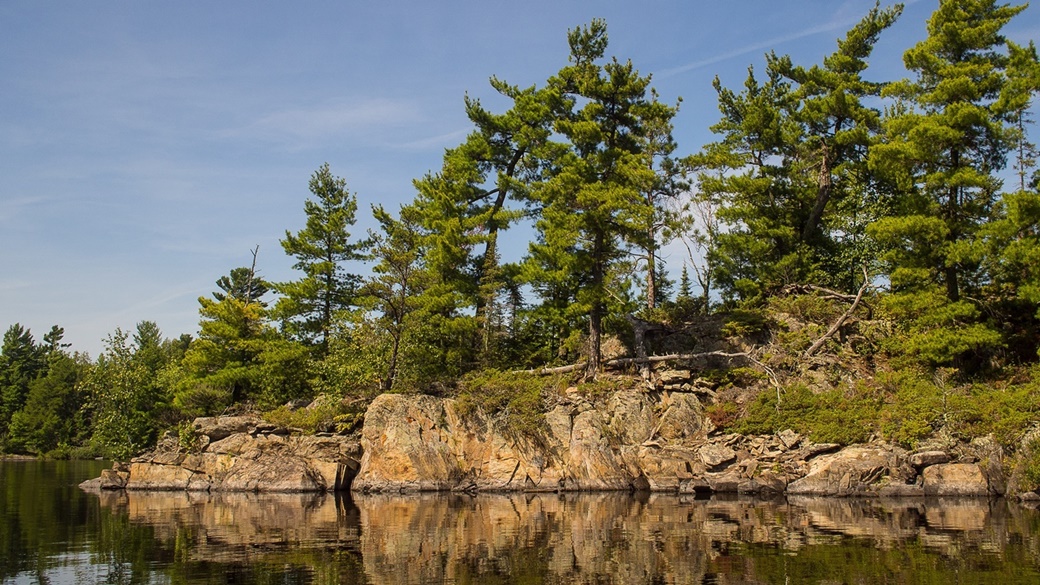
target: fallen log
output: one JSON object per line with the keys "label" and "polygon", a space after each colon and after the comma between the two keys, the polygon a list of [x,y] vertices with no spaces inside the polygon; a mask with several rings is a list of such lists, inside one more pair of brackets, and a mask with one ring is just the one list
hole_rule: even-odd
{"label": "fallen log", "polygon": [[[617,358],[604,362],[604,367],[611,367],[658,362],[699,359],[710,357],[724,357],[729,358],[748,357],[747,352],[734,352],[713,351],[707,352],[684,354],[671,354],[629,358]],[[580,370],[586,366],[585,361],[580,363],[556,367],[524,370],[519,370],[515,373],[545,375],[567,373]]]}

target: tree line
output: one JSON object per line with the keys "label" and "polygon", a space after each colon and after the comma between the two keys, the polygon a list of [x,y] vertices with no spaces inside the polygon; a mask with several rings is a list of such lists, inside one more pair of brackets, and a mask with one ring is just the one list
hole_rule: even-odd
{"label": "tree line", "polygon": [[[499,113],[466,96],[463,107],[474,128],[460,144],[445,151],[441,168],[414,181],[415,198],[396,209],[371,206],[378,228],[357,235],[358,196],[325,163],[310,177],[305,226],[280,240],[300,277],[290,282],[266,282],[253,263],[218,278],[213,296],[200,298],[198,335],[165,340],[153,322],[140,322],[134,332],[114,331],[96,361],[68,351],[57,326],[39,344],[18,323],[7,329],[0,354],[0,438],[4,450],[43,453],[86,449],[121,457],[141,449],[184,417],[219,413],[242,403],[266,409],[323,394],[364,398],[386,391],[442,392],[470,371],[573,365],[589,380],[603,370],[605,346],[621,343],[638,355],[633,328],[636,321],[670,327],[711,314],[755,310],[769,297],[793,286],[812,285],[854,297],[869,288],[875,304],[896,325],[886,350],[923,369],[954,368],[967,377],[998,364],[1036,363],[1040,337],[1040,175],[1035,171],[1036,151],[1027,134],[1040,77],[1036,47],[1012,43],[1000,31],[1025,8],[983,0],[942,0],[928,22],[928,37],[904,52],[907,77],[883,83],[866,79],[871,52],[903,8],[875,6],[819,64],[802,64],[771,51],[738,89],[714,81],[721,116],[711,129],[716,139],[693,154],[681,155],[672,126],[681,103],[666,103],[630,61],[607,56],[607,23],[597,20],[569,32],[567,64],[541,84],[522,88],[493,76],[491,84],[510,106]],[[660,251],[678,240],[690,253],[673,283]],[[503,261],[503,248],[519,244],[527,250],[517,261]]]}

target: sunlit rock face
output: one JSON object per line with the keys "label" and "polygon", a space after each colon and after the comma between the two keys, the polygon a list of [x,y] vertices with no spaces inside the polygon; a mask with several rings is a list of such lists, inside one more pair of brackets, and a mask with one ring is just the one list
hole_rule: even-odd
{"label": "sunlit rock face", "polygon": [[360,456],[357,441],[337,436],[290,436],[288,432],[251,417],[214,417],[196,419],[194,426],[196,437],[193,447],[185,449],[173,435],[165,437],[153,452],[134,459],[127,465],[117,464],[96,482],[101,489],[149,490],[304,492],[346,490],[356,471]]}
{"label": "sunlit rock face", "polygon": [[707,440],[700,403],[695,397],[677,396],[664,405],[641,392],[627,391],[616,393],[599,409],[582,400],[558,406],[546,414],[544,428],[525,436],[515,436],[479,412],[461,418],[454,400],[422,396],[382,395],[369,406],[361,439],[363,458],[352,488],[356,491],[423,491],[427,490],[542,491],[661,489],[677,490],[682,482],[693,478],[703,467],[691,449]]}
{"label": "sunlit rock face", "polygon": [[911,452],[894,445],[882,443],[847,446],[816,443],[788,429],[771,436],[719,435],[703,412],[700,396],[692,392],[649,392],[624,389],[593,403],[570,393],[545,415],[542,427],[518,435],[499,420],[479,411],[461,415],[455,399],[393,394],[377,397],[368,409],[360,442],[363,456],[351,489],[357,492],[484,491],[562,492],[566,491],[639,490],[685,493],[722,493],[892,497],[939,495],[980,497],[1005,494],[1001,448],[991,439],[979,439],[945,451],[929,450]]}
{"label": "sunlit rock face", "polygon": [[915,452],[881,442],[848,446],[818,443],[792,430],[757,436],[719,433],[702,409],[703,395],[693,391],[625,389],[590,400],[575,391],[565,391],[537,425],[520,430],[510,426],[508,418],[470,409],[464,412],[456,399],[419,395],[388,394],[377,397],[368,407],[359,439],[337,436],[305,436],[249,416],[195,419],[193,443],[168,433],[153,452],[112,468],[85,488],[141,490],[296,492],[352,490],[361,493],[443,491],[482,492],[648,491],[687,494],[721,493],[891,497],[954,496],[982,497],[1021,492],[1024,474],[1009,483],[1004,470],[1022,468],[1014,460],[1007,462],[1000,444],[990,437],[951,445],[932,445]]}

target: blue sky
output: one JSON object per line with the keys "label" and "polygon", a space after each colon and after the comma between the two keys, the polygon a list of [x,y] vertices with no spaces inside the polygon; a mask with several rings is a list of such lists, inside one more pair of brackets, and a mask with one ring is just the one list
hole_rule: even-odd
{"label": "blue sky", "polygon": [[[392,207],[413,199],[412,180],[440,167],[443,150],[457,145],[470,129],[462,107],[466,93],[498,112],[506,106],[488,87],[492,75],[521,86],[540,84],[567,63],[566,31],[600,17],[607,20],[611,55],[631,60],[642,73],[653,73],[653,84],[666,102],[683,97],[675,132],[681,154],[694,152],[711,139],[708,127],[719,119],[711,82],[716,73],[727,87],[738,87],[751,64],[761,68],[764,53],[773,49],[809,66],[834,50],[836,40],[873,6],[873,0],[596,1],[294,2],[194,1],[162,2],[5,0],[0,9],[0,328],[19,322],[40,338],[54,323],[64,327],[72,349],[98,355],[109,332],[152,319],[168,337],[197,332],[197,297],[213,292],[216,278],[251,261],[250,249],[259,245],[258,267],[265,278],[278,281],[296,278],[277,240],[303,227],[308,178],[324,161],[359,196],[358,235],[373,225],[368,209],[374,202]],[[925,23],[937,2],[909,1],[900,21],[882,36],[868,75],[876,79],[903,77],[901,53],[925,35]],[[1019,43],[1040,37],[1040,17],[1035,6],[1015,19],[1005,33]],[[678,271],[681,254],[667,260]]]}

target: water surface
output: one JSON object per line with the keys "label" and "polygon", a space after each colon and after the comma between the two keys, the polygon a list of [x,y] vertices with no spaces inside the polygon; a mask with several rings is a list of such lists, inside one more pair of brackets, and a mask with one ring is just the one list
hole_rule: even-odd
{"label": "water surface", "polygon": [[413,496],[310,494],[287,495],[109,492],[91,495],[76,488],[78,481],[98,475],[103,462],[13,462],[0,462],[0,579],[5,583],[333,584],[389,583],[735,583],[1040,583],[1040,512],[1003,500],[974,500],[700,499],[644,494],[421,495]]}

